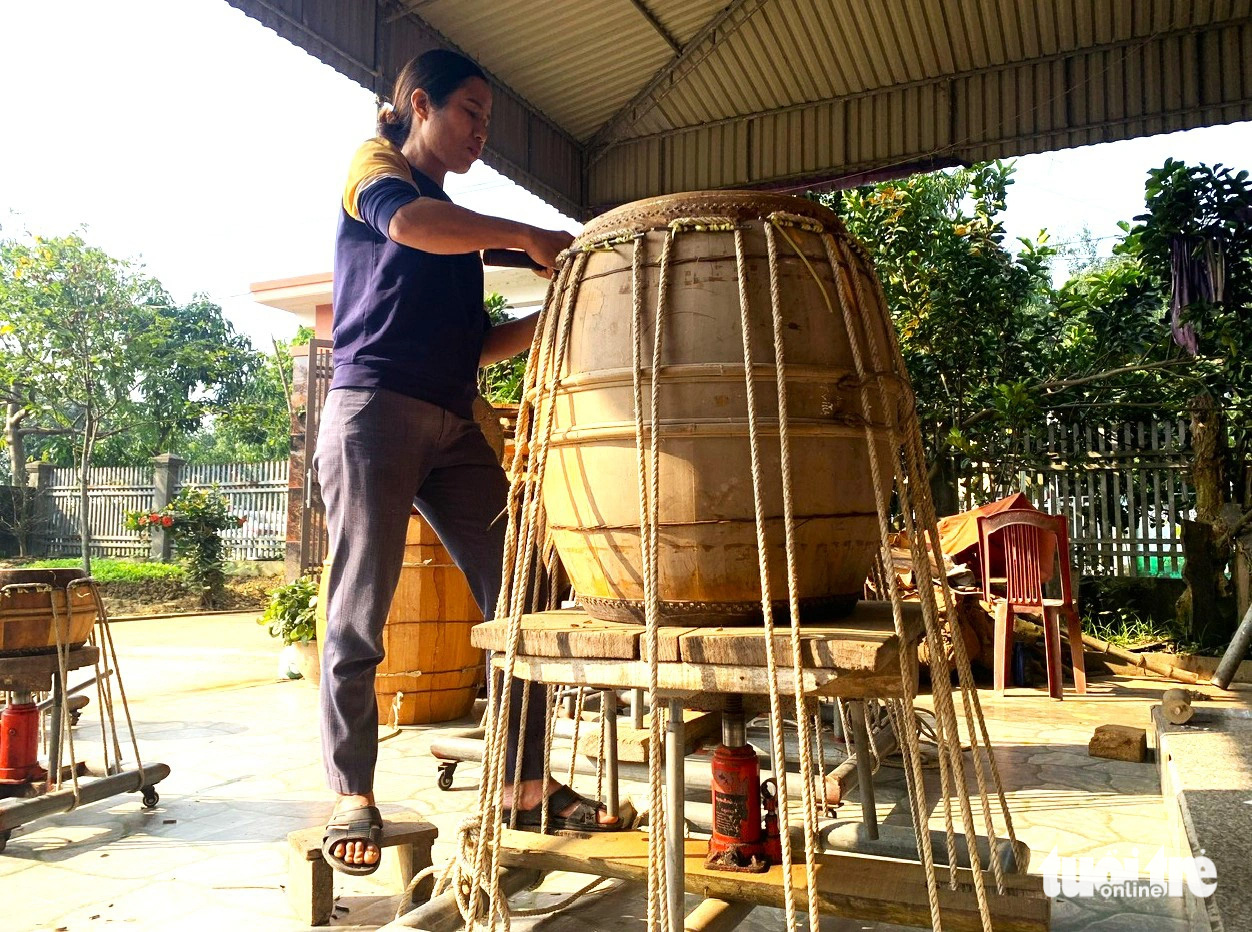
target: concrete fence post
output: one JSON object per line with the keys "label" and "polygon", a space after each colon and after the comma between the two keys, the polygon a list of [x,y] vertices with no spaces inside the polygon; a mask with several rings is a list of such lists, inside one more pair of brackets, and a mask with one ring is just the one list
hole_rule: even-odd
{"label": "concrete fence post", "polygon": [[[186,460],[172,453],[164,453],[152,458],[154,468],[152,510],[159,511],[169,505],[177,494],[180,478],[181,468]],[[150,560],[169,563],[172,553],[172,534],[164,529],[151,531]]]}
{"label": "concrete fence post", "polygon": [[50,463],[29,461],[26,465],[28,493],[31,499],[28,504],[29,530],[28,548],[31,553],[47,551],[47,536],[43,529],[47,516],[47,490],[51,484],[54,467]]}

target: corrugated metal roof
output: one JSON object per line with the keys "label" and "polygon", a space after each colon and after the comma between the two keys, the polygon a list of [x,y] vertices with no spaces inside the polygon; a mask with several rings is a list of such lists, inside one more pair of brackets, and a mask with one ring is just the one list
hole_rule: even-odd
{"label": "corrugated metal roof", "polygon": [[583,215],[625,201],[669,191],[709,187],[798,185],[860,172],[1011,155],[1252,118],[1252,0],[595,0],[228,0],[354,79],[380,90],[406,57],[441,42],[473,55],[494,77],[498,95],[487,161],[568,212]]}

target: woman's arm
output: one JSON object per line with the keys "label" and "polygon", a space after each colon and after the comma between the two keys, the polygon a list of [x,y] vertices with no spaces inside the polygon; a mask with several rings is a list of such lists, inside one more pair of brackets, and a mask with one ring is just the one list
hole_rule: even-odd
{"label": "woman's arm", "polygon": [[484,366],[510,358],[530,348],[538,317],[538,311],[527,316],[492,326],[486,333],[479,365]]}
{"label": "woman's arm", "polygon": [[554,268],[558,254],[570,245],[574,237],[565,232],[546,230],[523,223],[485,215],[436,198],[420,197],[402,206],[392,215],[388,228],[388,236],[394,241],[429,253],[446,255],[471,252],[489,248],[507,248],[522,249],[545,268]]}

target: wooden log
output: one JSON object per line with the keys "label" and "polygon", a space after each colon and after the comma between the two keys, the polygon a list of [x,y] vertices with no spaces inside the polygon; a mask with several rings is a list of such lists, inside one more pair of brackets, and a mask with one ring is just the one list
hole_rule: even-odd
{"label": "wooden log", "polygon": [[684,932],[730,932],[746,919],[755,907],[748,904],[736,903],[719,899],[706,899],[684,918]]}
{"label": "wooden log", "polygon": [[[817,890],[821,911],[824,915],[926,928],[932,927],[924,870],[920,864],[828,852],[817,856]],[[505,865],[523,865],[540,870],[563,870],[641,882],[646,881],[648,869],[648,838],[643,833],[631,831],[579,837],[542,836],[506,830],[502,834],[501,858]],[[760,875],[714,871],[703,866],[708,842],[694,838],[686,842],[684,854],[684,889],[704,897],[777,908],[783,906],[782,867],[776,865]],[[990,912],[996,932],[1044,932],[1050,924],[1050,900],[1043,892],[1041,876],[1006,874],[1004,896],[995,895],[995,880],[989,872],[984,872]],[[935,867],[943,928],[981,932],[982,926],[969,870],[957,869],[957,890],[948,888],[949,868]],[[809,890],[802,858],[791,869],[796,908],[807,909]]]}
{"label": "wooden log", "polygon": [[1185,689],[1169,689],[1162,694],[1161,701],[1162,710],[1166,720],[1172,724],[1183,725],[1190,721],[1195,714],[1191,704],[1193,699],[1197,698],[1197,694]]}
{"label": "wooden log", "polygon": [[[1201,681],[1197,675],[1165,660],[1144,654],[1138,654],[1122,649],[1089,634],[1084,633],[1082,637],[1084,648],[1106,654],[1123,663],[1162,677],[1190,684],[1197,684]],[[1014,619],[1016,627],[1032,637],[1043,637],[1042,627],[1024,620],[1019,616]],[[1066,632],[1062,629],[1061,636],[1068,640]]]}

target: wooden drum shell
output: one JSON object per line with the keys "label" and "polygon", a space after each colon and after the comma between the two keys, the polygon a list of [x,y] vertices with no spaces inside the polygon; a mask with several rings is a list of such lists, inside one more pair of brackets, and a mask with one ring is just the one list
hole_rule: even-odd
{"label": "wooden drum shell", "polygon": [[[664,623],[694,625],[751,622],[761,615],[761,594],[734,232],[692,229],[674,235],[659,387],[660,504],[659,579]],[[837,280],[820,234],[790,226],[786,232],[803,252],[807,263],[779,236],[779,272],[799,595],[807,618],[849,610],[861,591],[879,540],[866,431],[867,419],[888,483],[893,465],[884,407],[877,399],[864,415],[860,385],[839,302],[840,293],[853,307],[852,319],[866,369],[873,369],[872,347],[884,369],[870,396],[896,406],[904,389],[889,319],[870,267],[857,249],[844,249]],[[632,245],[590,252],[579,282],[557,391],[543,496],[553,540],[588,613],[607,620],[642,620],[643,593],[632,358]],[[846,243],[852,243],[833,214],[819,205],[784,196],[716,192],[655,199],[612,212],[594,222],[575,245],[592,242],[606,229],[645,232],[642,392],[646,419],[652,388],[651,366],[660,256],[667,232],[654,228],[678,217],[734,215],[744,232],[746,284],[771,596],[784,609],[787,601],[775,354],[765,220],[771,211],[804,212]]]}

